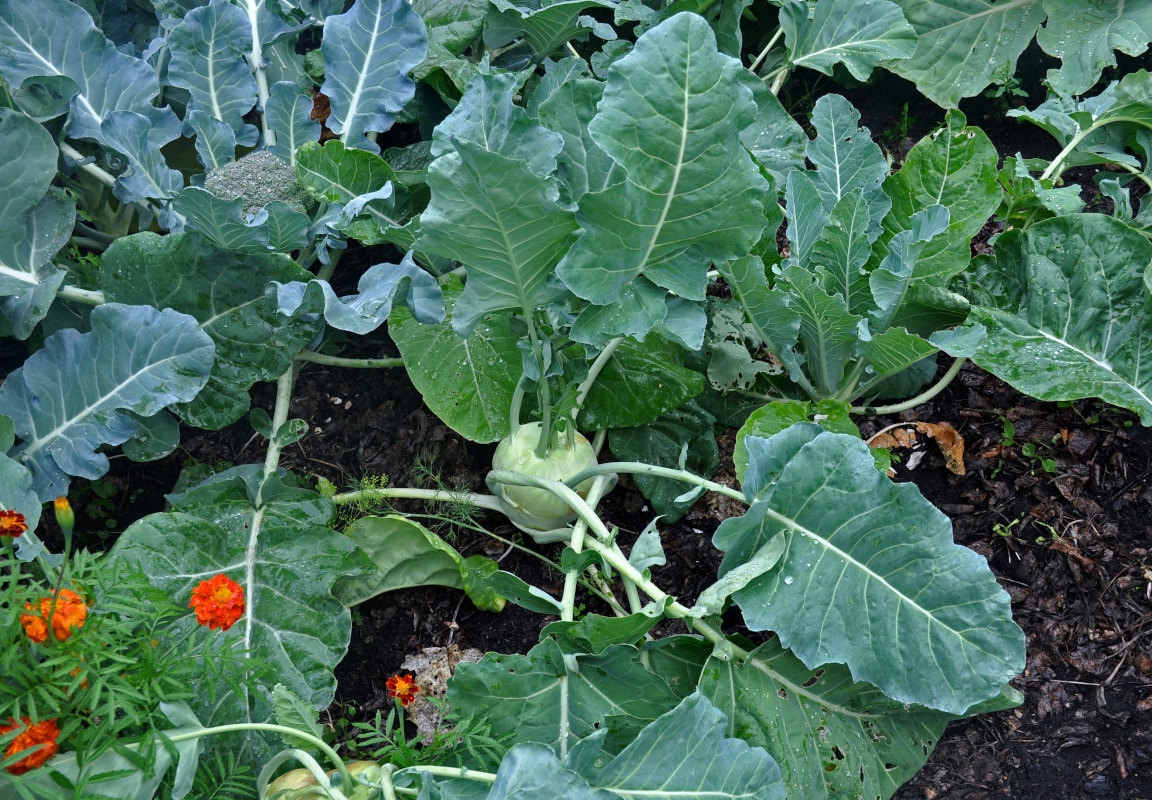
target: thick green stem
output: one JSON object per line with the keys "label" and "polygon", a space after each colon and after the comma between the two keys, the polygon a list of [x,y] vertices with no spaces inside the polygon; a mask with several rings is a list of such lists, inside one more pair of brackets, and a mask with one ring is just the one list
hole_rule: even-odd
{"label": "thick green stem", "polygon": [[175,743],[196,739],[207,735],[247,731],[261,731],[277,733],[305,741],[319,750],[335,764],[345,784],[351,786],[355,785],[355,779],[349,772],[337,752],[321,739],[299,729],[268,723],[236,723],[231,724],[198,729],[183,733],[167,736],[168,742]]}
{"label": "thick green stem", "polygon": [[415,766],[398,771],[397,775],[409,769],[430,774],[435,777],[457,778],[486,783],[490,785],[494,783],[497,777],[495,774],[471,769],[440,766]]}
{"label": "thick green stem", "polygon": [[1050,179],[1055,180],[1063,173],[1061,168],[1064,161],[1081,142],[1096,129],[1093,125],[1075,134],[1065,147],[1048,166],[1040,176],[1041,181]]}
{"label": "thick green stem", "polygon": [[539,375],[537,382],[537,390],[542,419],[540,434],[535,450],[536,456],[541,459],[547,458],[551,443],[551,410],[550,387],[546,372],[547,367],[544,361],[543,352],[533,315],[529,312],[525,317],[528,327],[530,340]]}
{"label": "thick green stem", "polygon": [[[579,577],[579,571],[574,569],[565,573],[565,578],[561,603],[561,621],[570,621],[574,620],[574,610],[575,592]],[[590,508],[594,508],[603,495],[610,480],[604,475],[598,477],[589,491],[588,504]],[[582,518],[574,525],[570,545],[576,554],[582,552],[587,526]]]}
{"label": "thick green stem", "polygon": [[607,343],[590,366],[587,375],[579,386],[576,401],[577,407],[582,406],[595,381],[624,339],[624,337],[617,337]]}
{"label": "thick green stem", "polygon": [[373,499],[412,499],[429,500],[449,503],[457,502],[499,512],[503,511],[498,499],[495,496],[454,491],[400,487],[395,488],[381,487],[336,494],[332,499],[338,506]]}
{"label": "thick green stem", "polygon": [[368,358],[346,358],[328,355],[305,349],[296,355],[297,361],[333,366],[356,368],[380,368],[403,367],[405,362],[402,357]]}
{"label": "thick green stem", "polygon": [[834,399],[843,402],[847,402],[854,396],[859,396],[861,393],[856,391],[856,387],[864,371],[866,365],[865,361],[861,360],[855,364],[852,372],[843,384],[841,389],[836,395]]}
{"label": "thick green stem", "polygon": [[[938,382],[917,396],[905,401],[895,404],[886,406],[875,406],[853,407],[849,410],[853,413],[871,415],[881,415],[897,413],[915,407],[932,399],[944,390],[952,381],[960,371],[968,359],[962,357],[956,359]],[[873,381],[863,387],[861,393],[863,394],[877,382]]]}
{"label": "thick green stem", "polygon": [[102,305],[105,301],[105,297],[102,292],[83,289],[68,285],[62,285],[57,292],[57,296],[62,299],[78,302],[93,306]]}
{"label": "thick green stem", "polygon": [[612,462],[598,465],[581,472],[564,483],[569,486],[575,486],[587,479],[601,474],[620,473],[643,474],[672,479],[694,484],[743,502],[749,502],[740,491],[706,479],[683,470],[661,467],[640,462]]}
{"label": "thick green stem", "polygon": [[778,28],[767,44],[754,60],[748,68],[750,72],[755,73],[770,51],[774,47],[776,43],[783,34],[783,28]]}

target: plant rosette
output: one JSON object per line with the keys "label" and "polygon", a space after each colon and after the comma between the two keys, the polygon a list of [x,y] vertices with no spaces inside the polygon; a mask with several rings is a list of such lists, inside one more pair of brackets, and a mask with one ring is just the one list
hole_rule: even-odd
{"label": "plant rosette", "polygon": [[[530,476],[563,482],[599,464],[592,445],[579,431],[570,438],[564,431],[553,430],[547,454],[542,457],[536,453],[542,423],[532,422],[521,426],[498,444],[492,462],[493,470],[515,472]],[[489,489],[498,498],[504,512],[511,522],[541,544],[565,541],[571,538],[569,527],[576,519],[576,513],[563,499],[547,489],[503,483],[489,475],[487,481]],[[595,478],[589,478],[574,488],[581,498],[586,498]]]}

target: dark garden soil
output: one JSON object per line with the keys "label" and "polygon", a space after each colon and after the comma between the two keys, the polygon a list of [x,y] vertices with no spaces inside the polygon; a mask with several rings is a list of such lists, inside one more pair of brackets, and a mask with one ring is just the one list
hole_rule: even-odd
{"label": "dark garden soil", "polygon": [[[921,773],[895,795],[901,800],[1078,799],[1152,800],[1152,429],[1141,427],[1135,415],[1093,401],[1059,404],[1034,401],[970,364],[936,400],[895,417],[857,419],[864,437],[899,422],[950,422],[965,440],[966,473],[949,473],[937,446],[923,435],[913,450],[901,450],[895,480],[916,482],[924,496],[952,519],[956,540],[985,557],[1012,601],[1015,618],[1027,635],[1027,668],[1013,683],[1026,699],[1018,709],[951,724]],[[301,475],[323,477],[344,488],[367,476],[387,476],[391,485],[408,486],[430,481],[424,463],[449,486],[482,491],[493,448],[465,442],[428,411],[402,370],[359,371],[308,364],[301,373],[290,416],[306,419],[312,434],[286,449],[281,465]],[[339,689],[328,719],[366,720],[387,703],[385,683],[409,653],[449,643],[491,651],[524,653],[550,619],[509,605],[501,614],[480,612],[457,590],[430,587],[389,593],[356,608],[350,651],[337,670]],[[101,550],[123,526],[161,507],[185,462],[254,462],[263,457],[263,444],[245,421],[219,432],[186,431],[180,450],[160,462],[139,465],[115,457],[111,475],[91,486],[79,481],[72,500],[81,514],[82,545]],[[720,555],[710,542],[719,521],[743,510],[706,498],[676,524],[660,526],[668,565],[653,570],[656,583],[689,604],[714,579]],[[943,119],[943,112],[896,82],[879,88],[807,87],[815,91],[841,91],[865,112],[864,122],[895,160]],[[985,127],[1002,154],[1052,157],[1056,149],[1042,133],[1009,120],[987,103],[963,107],[971,124]],[[530,582],[559,595],[562,578],[533,556],[466,530],[453,540],[463,554],[485,553]],[[601,507],[626,543],[651,520],[643,498],[625,477]],[[358,266],[393,259],[389,251],[372,248],[350,251],[340,272],[353,288]],[[344,356],[395,355],[384,331],[350,341]],[[24,345],[0,340],[0,377],[24,360]],[[481,520],[505,539],[523,540],[507,522],[491,514]],[[254,404],[271,411],[274,389],[266,384],[253,389]],[[1084,175],[1085,199],[1099,202],[1089,173]],[[734,483],[729,459],[715,479]],[[404,512],[426,512],[419,502],[399,504]],[[804,86],[785,105],[804,106]],[[729,457],[734,437],[731,431],[720,442]],[[991,228],[973,248],[984,251]]]}

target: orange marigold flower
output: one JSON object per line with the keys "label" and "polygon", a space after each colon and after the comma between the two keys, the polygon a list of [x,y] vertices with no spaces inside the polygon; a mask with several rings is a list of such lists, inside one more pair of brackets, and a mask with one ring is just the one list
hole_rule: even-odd
{"label": "orange marigold flower", "polygon": [[30,602],[25,604],[25,608],[29,613],[21,613],[21,622],[28,637],[39,644],[47,640],[47,622],[50,618],[54,636],[59,642],[69,638],[74,630],[83,626],[86,619],[88,608],[81,596],[72,590],[61,589],[54,604],[52,596],[40,599],[38,614]]}
{"label": "orange marigold flower", "polygon": [[14,538],[19,537],[22,533],[27,531],[28,527],[24,515],[18,512],[10,510],[0,510],[0,537],[9,536]]}
{"label": "orange marigold flower", "polygon": [[23,729],[9,745],[5,753],[5,759],[26,751],[32,751],[26,757],[7,767],[7,771],[13,774],[21,774],[41,766],[58,751],[57,739],[60,733],[55,718],[33,724],[28,716],[19,720],[9,717],[10,725],[0,725],[0,734],[6,734],[19,729]]}
{"label": "orange marigold flower", "polygon": [[411,674],[405,675],[396,675],[389,678],[386,683],[388,696],[399,700],[403,706],[407,706],[413,701],[420,690]]}
{"label": "orange marigold flower", "polygon": [[225,575],[221,574],[202,582],[193,590],[189,607],[194,608],[198,622],[202,625],[206,625],[211,629],[220,628],[227,631],[245,612],[244,589]]}

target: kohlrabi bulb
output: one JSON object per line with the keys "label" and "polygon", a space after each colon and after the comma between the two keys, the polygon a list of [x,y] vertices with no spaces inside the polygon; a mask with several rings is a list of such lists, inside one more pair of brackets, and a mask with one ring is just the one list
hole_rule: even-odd
{"label": "kohlrabi bulb", "polygon": [[[535,452],[541,429],[540,422],[526,423],[498,444],[492,463],[493,469],[511,471],[564,481],[596,465],[597,460],[592,446],[584,436],[577,432],[571,445],[567,435],[560,431],[553,431],[550,451],[546,457],[540,459]],[[544,488],[501,484],[492,488],[501,501],[513,522],[530,533],[534,530],[547,531],[567,527],[575,518],[574,512],[563,499]],[[589,478],[576,487],[577,493],[586,498],[595,478]]]}

